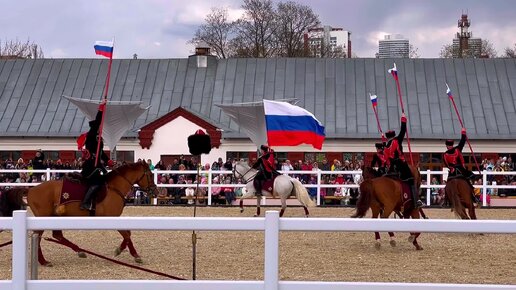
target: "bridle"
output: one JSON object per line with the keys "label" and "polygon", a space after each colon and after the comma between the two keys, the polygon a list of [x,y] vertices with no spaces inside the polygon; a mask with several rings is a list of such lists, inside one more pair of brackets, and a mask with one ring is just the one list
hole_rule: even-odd
{"label": "bridle", "polygon": [[[134,182],[132,182],[127,178],[124,175],[120,174],[118,169],[114,169],[118,174],[116,175],[122,177],[131,187],[131,191],[133,191],[135,187],[134,184],[138,184],[140,189],[143,191],[150,193],[155,191],[157,187],[155,184],[151,185],[152,177],[152,173],[149,167],[143,164],[144,169],[142,175]],[[142,187],[141,188],[140,183],[144,178],[145,176],[146,178],[147,183],[148,187]],[[125,199],[126,197],[122,193],[117,190],[116,191]]]}
{"label": "bridle", "polygon": [[[251,167],[246,171],[243,174],[236,169],[238,162],[233,168],[233,176],[238,179],[239,178],[241,178],[243,181],[243,183],[247,183],[254,179],[257,173],[251,176],[247,179],[243,178],[252,170],[254,169]],[[241,175],[239,176],[241,177],[237,177],[236,173],[237,174]]]}

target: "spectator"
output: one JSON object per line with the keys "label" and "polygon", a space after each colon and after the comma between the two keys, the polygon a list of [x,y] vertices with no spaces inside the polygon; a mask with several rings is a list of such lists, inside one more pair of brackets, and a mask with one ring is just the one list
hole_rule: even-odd
{"label": "spectator", "polygon": [[[235,200],[235,196],[234,189],[231,187],[223,187],[221,191],[225,194],[224,195],[226,202],[227,205],[231,205],[234,200]],[[225,180],[225,184],[230,184],[231,182],[231,178],[230,180],[229,178]]]}
{"label": "spectator", "polygon": [[289,161],[288,159],[284,161],[282,165],[281,170],[282,171],[286,173],[289,171],[295,170],[294,169],[292,165],[291,166],[290,159]]}
{"label": "spectator", "polygon": [[[171,198],[174,204],[180,204],[181,202],[181,193],[180,188],[176,187],[168,187],[166,188],[168,197]],[[174,184],[174,180],[173,178],[169,178],[168,183],[169,184],[171,185]]]}
{"label": "spectator", "polygon": [[212,200],[214,204],[217,200],[218,201],[219,194],[221,193],[221,188],[219,184],[220,184],[219,179],[219,177],[215,177],[213,180],[213,185],[211,189]]}
{"label": "spectator", "polygon": [[192,180],[188,179],[186,183],[187,183],[187,187],[185,190],[185,197],[186,195],[188,202],[186,203],[190,204],[194,204],[194,201],[195,189],[192,185]]}

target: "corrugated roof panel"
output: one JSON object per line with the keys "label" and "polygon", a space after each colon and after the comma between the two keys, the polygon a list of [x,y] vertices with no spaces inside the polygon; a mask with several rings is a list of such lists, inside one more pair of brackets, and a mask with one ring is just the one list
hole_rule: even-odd
{"label": "corrugated roof panel", "polygon": [[274,95],[276,71],[276,59],[265,59],[266,63],[266,73],[265,77],[264,98],[269,99],[273,99]]}
{"label": "corrugated roof panel", "polygon": [[[335,68],[335,110],[331,110],[330,112],[327,112],[327,114],[335,114],[335,132],[339,132],[346,133],[346,125],[345,104],[346,94],[345,77],[345,73],[346,61],[339,60]],[[314,66],[309,64],[309,62],[314,60],[308,60],[307,63],[307,70]],[[327,130],[327,134],[331,131]]]}
{"label": "corrugated roof panel", "polygon": [[[325,87],[326,95],[324,99],[316,100],[316,104],[318,104],[323,108],[332,107],[330,108],[335,108],[336,104],[336,81],[335,77],[336,73],[335,69],[336,65],[336,59],[327,59],[325,63]],[[316,118],[326,125],[326,130],[330,132],[335,132],[336,128],[336,120],[334,110],[324,110],[315,113]]]}
{"label": "corrugated roof panel", "polygon": [[[456,137],[461,132],[454,111],[445,93],[445,82],[449,83],[471,138],[509,138],[516,130],[511,124],[516,121],[516,60],[506,59],[478,59],[460,60],[438,59],[312,59],[308,58],[288,59],[237,59],[217,60],[209,58],[209,67],[198,69],[193,58],[187,59],[147,60],[114,60],[112,69],[110,100],[141,100],[146,105],[151,105],[151,110],[136,121],[136,126],[144,125],[181,105],[221,126],[238,130],[238,126],[234,124],[212,104],[238,102],[267,98],[278,99],[295,96],[301,106],[312,112],[325,123],[328,137],[355,136],[377,138],[376,123],[368,96],[369,92],[378,94],[378,110],[383,130],[399,129],[399,104],[395,82],[387,72],[395,60],[399,68],[400,83],[409,120],[411,136],[430,138]],[[88,99],[101,99],[108,62],[104,59],[76,60],[71,59],[61,60],[0,60],[0,127],[4,127],[3,135],[64,135],[75,136],[87,127],[84,116],[66,101],[62,101],[61,94]],[[231,136],[244,136],[234,131]]]}
{"label": "corrugated roof panel", "polygon": [[[345,115],[347,124],[346,129],[346,133],[357,132],[357,122],[356,99],[356,71],[355,67],[356,61],[351,61],[346,64],[345,73],[346,71],[346,86],[345,90],[346,96]],[[326,110],[323,107],[322,110]]]}
{"label": "corrugated roof panel", "polygon": [[276,59],[276,71],[275,75],[274,94],[274,99],[276,100],[285,98],[286,68],[286,59],[282,58],[280,59]]}

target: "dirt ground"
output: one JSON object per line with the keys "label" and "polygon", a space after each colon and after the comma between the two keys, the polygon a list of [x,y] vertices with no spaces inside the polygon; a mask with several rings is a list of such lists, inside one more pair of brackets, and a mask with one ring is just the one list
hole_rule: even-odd
{"label": "dirt ground", "polygon": [[[424,250],[418,251],[407,241],[408,233],[397,234],[397,246],[393,248],[389,246],[387,234],[382,234],[383,241],[381,250],[374,249],[374,233],[323,233],[283,232],[280,238],[280,280],[354,281],[401,282],[444,283],[479,283],[516,284],[516,235],[422,234],[419,240]],[[198,232],[197,257],[197,279],[206,280],[259,280],[263,279],[263,255],[264,251],[263,232]],[[135,246],[144,260],[143,267],[188,279],[192,278],[192,251],[191,232],[157,231],[135,231],[132,236]],[[81,260],[71,249],[43,240],[42,245],[47,258],[55,267],[39,267],[39,279],[167,279],[162,277],[121,266],[92,256]],[[121,238],[116,231],[67,231],[64,235],[84,248],[111,257],[115,248],[120,244]],[[193,207],[126,207],[123,216],[193,216]],[[199,207],[196,216],[224,216],[233,217],[252,216],[254,208],[250,207],[241,215],[237,207]],[[480,209],[477,214],[480,219],[516,219],[516,209]],[[11,279],[11,245],[0,249],[0,279]],[[313,208],[311,217],[349,217],[353,210],[349,208]],[[444,219],[454,219],[454,215],[447,209],[426,209],[429,218]],[[302,217],[302,208],[288,208],[285,216]],[[134,265],[132,258],[127,251],[116,258]],[[0,243],[10,240],[11,232],[2,232],[0,236]],[[273,207],[261,210],[279,210]],[[45,236],[50,236],[50,232],[45,232]]]}

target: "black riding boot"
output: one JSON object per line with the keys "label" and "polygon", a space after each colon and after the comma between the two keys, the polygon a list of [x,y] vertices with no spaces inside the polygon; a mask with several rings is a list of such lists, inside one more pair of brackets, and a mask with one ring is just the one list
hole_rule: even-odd
{"label": "black riding boot", "polygon": [[80,209],[85,210],[91,210],[92,208],[92,201],[95,195],[95,194],[100,186],[101,185],[91,185],[85,195],[80,207]]}
{"label": "black riding boot", "polygon": [[262,181],[258,179],[255,178],[253,181],[253,185],[255,189],[256,193],[254,193],[258,195],[262,193]]}
{"label": "black riding boot", "polygon": [[415,209],[420,208],[424,206],[423,202],[419,199],[419,195],[415,186],[416,185],[411,185],[410,187],[412,195],[413,204]]}

